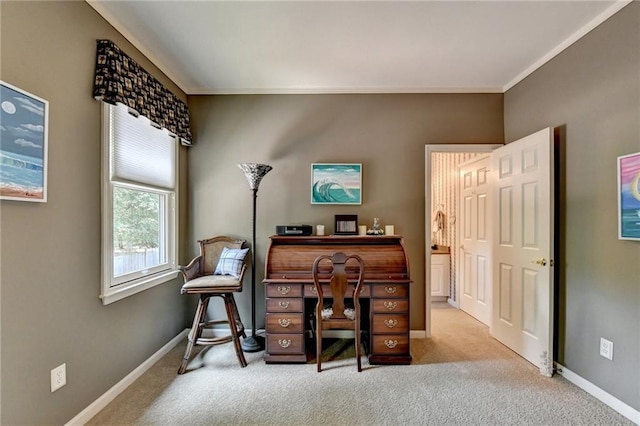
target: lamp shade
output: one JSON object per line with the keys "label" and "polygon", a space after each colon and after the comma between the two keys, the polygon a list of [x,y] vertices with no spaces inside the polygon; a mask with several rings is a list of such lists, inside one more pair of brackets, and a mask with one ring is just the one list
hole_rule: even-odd
{"label": "lamp shade", "polygon": [[237,165],[244,173],[250,186],[250,189],[257,190],[262,179],[272,168],[270,165],[253,163],[242,163]]}

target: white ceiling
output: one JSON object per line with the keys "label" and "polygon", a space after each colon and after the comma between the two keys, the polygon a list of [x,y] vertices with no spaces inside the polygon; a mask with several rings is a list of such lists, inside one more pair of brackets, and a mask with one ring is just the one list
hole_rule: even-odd
{"label": "white ceiling", "polygon": [[631,0],[510,1],[452,0],[430,1],[195,1],[86,0],[106,19],[188,94],[293,93],[379,93],[504,92],[626,5]]}

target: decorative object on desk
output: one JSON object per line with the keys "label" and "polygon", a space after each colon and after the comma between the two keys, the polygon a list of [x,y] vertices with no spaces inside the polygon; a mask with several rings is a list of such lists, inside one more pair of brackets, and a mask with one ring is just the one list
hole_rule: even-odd
{"label": "decorative object on desk", "polygon": [[362,165],[358,163],[341,164],[325,163],[313,163],[311,166],[311,204],[329,204],[362,205]]}
{"label": "decorative object on desk", "polygon": [[243,163],[238,165],[245,175],[253,194],[253,209],[252,232],[252,262],[251,291],[251,301],[252,331],[251,336],[242,340],[242,349],[246,352],[256,352],[264,349],[264,343],[263,339],[256,335],[256,307],[255,300],[256,256],[256,203],[258,188],[262,178],[272,169],[271,165],[251,163]]}
{"label": "decorative object on desk", "polygon": [[380,229],[379,218],[374,218],[372,228],[367,231],[367,235],[375,235],[377,236],[384,235],[384,230]]}
{"label": "decorative object on desk", "polygon": [[0,81],[1,122],[2,126],[0,136],[0,155],[2,159],[2,172],[0,176],[0,199],[20,201],[40,202],[47,203],[48,101],[31,94],[7,83]]}
{"label": "decorative object on desk", "polygon": [[335,215],[335,221],[334,234],[339,235],[358,235],[357,219],[357,215]]}
{"label": "decorative object on desk", "polygon": [[619,239],[640,241],[640,152],[618,157],[617,161],[618,169],[618,214],[619,218],[618,227],[618,237]]}
{"label": "decorative object on desk", "polygon": [[312,235],[312,225],[276,225],[276,235],[301,236],[308,236]]}
{"label": "decorative object on desk", "polygon": [[395,235],[395,232],[394,225],[385,225],[385,235]]}
{"label": "decorative object on desk", "polygon": [[366,235],[367,229],[366,225],[359,225],[358,228],[358,234],[361,235]]}
{"label": "decorative object on desk", "polygon": [[325,229],[324,225],[318,224],[320,225],[316,225],[316,235],[319,236],[324,236],[325,234]]}

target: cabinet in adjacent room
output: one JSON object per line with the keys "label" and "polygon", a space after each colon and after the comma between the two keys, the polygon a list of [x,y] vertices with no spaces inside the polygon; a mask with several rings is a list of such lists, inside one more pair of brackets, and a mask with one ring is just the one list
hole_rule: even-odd
{"label": "cabinet in adjacent room", "polygon": [[449,295],[449,284],[450,254],[431,254],[431,296],[448,297]]}

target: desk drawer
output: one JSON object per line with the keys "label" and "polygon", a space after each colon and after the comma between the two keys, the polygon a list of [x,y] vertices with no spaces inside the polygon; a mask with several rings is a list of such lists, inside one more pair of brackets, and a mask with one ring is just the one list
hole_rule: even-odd
{"label": "desk drawer", "polygon": [[381,355],[400,354],[407,354],[409,351],[409,337],[405,334],[398,335],[373,336],[373,353]]}
{"label": "desk drawer", "polygon": [[303,312],[303,300],[299,298],[272,298],[266,300],[266,310],[268,313],[277,312]]}
{"label": "desk drawer", "polygon": [[389,283],[385,284],[373,284],[372,294],[374,298],[387,298],[391,297],[398,298],[407,298],[409,293],[409,289],[408,284],[398,284]]}
{"label": "desk drawer", "polygon": [[303,313],[266,313],[266,333],[303,333],[304,328],[303,317]]}
{"label": "desk drawer", "polygon": [[[310,298],[317,297],[317,290],[313,284],[309,284],[304,286],[304,297]],[[361,290],[360,297],[365,298],[369,297],[370,293],[369,285],[364,284]],[[323,297],[327,298],[331,298],[331,293],[329,284],[322,284],[323,293]],[[346,297],[352,297],[356,286],[351,284],[347,286]]]}
{"label": "desk drawer", "polygon": [[283,283],[279,284],[271,283],[267,285],[266,296],[270,298],[285,297],[302,297],[302,284],[297,284]]}
{"label": "desk drawer", "polygon": [[374,299],[372,303],[372,311],[376,313],[389,313],[404,312],[408,312],[409,302],[408,300],[388,299]]}
{"label": "desk drawer", "polygon": [[304,339],[304,335],[300,334],[274,334],[267,336],[266,345],[266,351],[270,354],[305,354]]}
{"label": "desk drawer", "polygon": [[407,314],[373,314],[372,334],[405,333],[409,331],[409,319]]}

